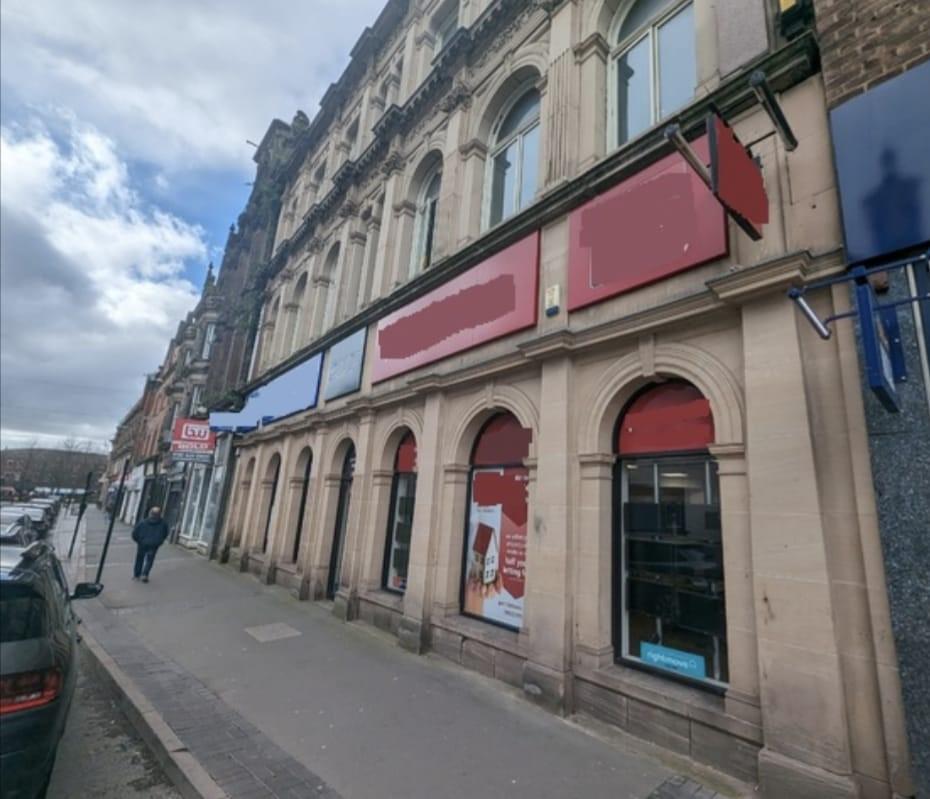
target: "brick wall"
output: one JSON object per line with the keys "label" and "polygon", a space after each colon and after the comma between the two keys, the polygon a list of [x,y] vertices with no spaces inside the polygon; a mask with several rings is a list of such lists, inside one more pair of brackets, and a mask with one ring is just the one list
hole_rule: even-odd
{"label": "brick wall", "polygon": [[816,26],[820,41],[823,72],[828,104],[830,108],[863,91],[930,58],[930,0],[815,0]]}

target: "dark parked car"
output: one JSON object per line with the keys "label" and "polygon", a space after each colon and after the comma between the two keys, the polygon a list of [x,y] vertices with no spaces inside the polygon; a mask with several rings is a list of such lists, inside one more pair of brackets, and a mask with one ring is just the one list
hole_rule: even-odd
{"label": "dark parked car", "polygon": [[96,596],[103,588],[98,584],[80,583],[70,595],[64,574],[52,547],[43,541],[37,541],[24,548],[4,543],[0,548],[0,774],[0,799],[40,799],[45,796],[60,739],[64,729],[77,677],[77,621],[71,606],[71,600]]}

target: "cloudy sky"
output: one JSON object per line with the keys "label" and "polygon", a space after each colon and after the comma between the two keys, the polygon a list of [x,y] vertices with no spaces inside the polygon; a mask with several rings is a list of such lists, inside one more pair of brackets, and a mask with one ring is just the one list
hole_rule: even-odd
{"label": "cloudy sky", "polygon": [[244,206],[254,171],[250,141],[258,142],[274,116],[289,122],[298,107],[313,117],[323,92],[340,74],[362,29],[375,19],[385,0],[161,0],[152,3],[114,0],[3,0],[0,21],[0,435],[2,446],[57,443],[67,436],[104,443],[141,391],[144,375],[156,369],[180,320],[195,303],[210,259],[220,263],[227,230]]}

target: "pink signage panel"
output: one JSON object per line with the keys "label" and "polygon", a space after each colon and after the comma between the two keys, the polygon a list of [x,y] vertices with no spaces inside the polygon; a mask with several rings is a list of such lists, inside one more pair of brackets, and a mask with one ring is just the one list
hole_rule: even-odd
{"label": "pink signage panel", "polygon": [[[727,254],[725,212],[710,190],[694,173],[677,152],[662,159],[570,213],[570,239],[568,293],[568,306],[571,311],[664,278]],[[709,162],[708,142],[705,136],[693,143],[694,149],[705,162]]]}
{"label": "pink signage panel", "polygon": [[403,308],[379,320],[376,331],[372,381],[379,382],[536,324],[537,317],[539,233],[535,232]]}

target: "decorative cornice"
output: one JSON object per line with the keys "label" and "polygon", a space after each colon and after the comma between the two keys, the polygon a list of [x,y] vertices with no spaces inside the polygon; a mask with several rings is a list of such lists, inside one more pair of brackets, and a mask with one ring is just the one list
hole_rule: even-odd
{"label": "decorative cornice", "polygon": [[802,284],[843,271],[845,267],[843,250],[839,248],[825,253],[814,255],[807,251],[797,251],[748,267],[733,266],[731,273],[708,281],[707,286],[717,297],[726,302],[740,304],[755,297],[775,291],[785,291],[792,286]]}
{"label": "decorative cornice", "polygon": [[605,61],[610,52],[610,48],[607,42],[599,32],[594,32],[581,42],[575,44],[572,48],[576,62],[580,64],[588,60],[591,56],[596,55]]}
{"label": "decorative cornice", "polygon": [[575,339],[575,333],[566,329],[561,329],[517,345],[517,349],[521,351],[527,359],[534,360],[548,358],[556,355],[569,353],[576,348]]}
{"label": "decorative cornice", "polygon": [[488,145],[476,137],[459,146],[459,154],[466,160],[474,155],[480,156],[483,158],[487,156],[488,150]]}

